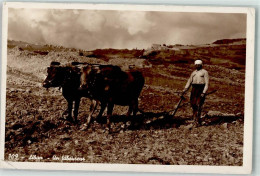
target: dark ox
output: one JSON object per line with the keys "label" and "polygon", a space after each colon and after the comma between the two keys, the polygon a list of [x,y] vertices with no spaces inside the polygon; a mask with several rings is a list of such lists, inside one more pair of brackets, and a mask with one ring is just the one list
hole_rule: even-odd
{"label": "dark ox", "polygon": [[[84,67],[83,66],[80,81],[80,90],[88,90],[90,97],[101,102],[101,109],[98,117],[101,117],[107,105],[108,108],[107,113],[107,126],[110,131],[110,117],[111,117],[114,105],[130,106],[126,116],[130,116],[133,112],[134,117],[138,110],[138,98],[141,92],[144,85],[144,77],[140,71],[133,70],[125,72],[120,69],[119,67],[111,65],[91,65]],[[88,118],[88,123],[90,120]]]}
{"label": "dark ox", "polygon": [[[75,121],[76,123],[77,121],[78,111],[81,97],[89,97],[87,91],[81,91],[78,89],[80,85],[80,68],[79,68],[75,66],[60,66],[60,62],[52,62],[50,66],[50,67],[47,68],[47,72],[48,74],[44,82],[43,83],[43,87],[47,88],[54,87],[61,87],[62,89],[62,94],[67,101],[68,105],[67,110],[68,114],[67,118],[69,121],[73,121],[72,115],[72,111],[73,105],[74,103],[74,109],[73,113]],[[94,104],[95,104],[94,100],[93,102],[92,100],[92,107],[94,102]]]}

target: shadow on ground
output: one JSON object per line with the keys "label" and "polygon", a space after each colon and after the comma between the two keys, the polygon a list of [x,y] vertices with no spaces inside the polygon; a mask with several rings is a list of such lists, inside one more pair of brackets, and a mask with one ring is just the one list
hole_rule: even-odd
{"label": "shadow on ground", "polygon": [[[178,116],[173,117],[166,112],[161,112],[157,113],[151,112],[145,112],[134,117],[132,116],[128,117],[124,115],[116,115],[112,116],[110,120],[111,122],[114,126],[118,126],[117,124],[125,126],[126,129],[135,130],[137,130],[162,129],[177,128],[183,125],[187,126],[193,123],[193,119],[191,117],[185,118]],[[211,116],[211,117],[206,115],[206,116],[200,119],[200,122],[201,126],[211,126],[218,125],[226,123],[231,123],[235,121],[239,120],[243,123],[243,115],[233,116],[235,115],[225,116]],[[99,119],[95,119],[95,121],[101,124],[106,124],[107,120],[105,115],[103,117]]]}

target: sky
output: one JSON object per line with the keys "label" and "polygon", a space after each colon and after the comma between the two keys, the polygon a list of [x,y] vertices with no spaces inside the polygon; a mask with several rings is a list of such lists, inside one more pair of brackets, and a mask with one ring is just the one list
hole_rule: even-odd
{"label": "sky", "polygon": [[218,13],[201,13],[179,12],[127,11],[89,10],[73,10],[51,9],[14,9],[10,8],[8,14],[8,40],[24,41],[35,44],[50,44],[79,49],[90,50],[108,48],[125,49],[123,48],[132,49],[134,48],[143,49],[149,48],[152,44],[165,44],[167,45],[182,44],[186,45],[191,44],[208,44],[220,39],[246,38],[246,14]]}

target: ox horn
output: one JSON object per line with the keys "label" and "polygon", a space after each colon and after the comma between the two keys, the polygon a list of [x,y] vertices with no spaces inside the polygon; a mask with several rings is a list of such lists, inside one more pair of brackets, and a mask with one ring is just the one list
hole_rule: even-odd
{"label": "ox horn", "polygon": [[61,65],[60,64],[60,62],[52,61],[50,65],[53,66]]}
{"label": "ox horn", "polygon": [[73,66],[78,65],[79,65],[79,62],[71,62],[71,65],[75,65]]}

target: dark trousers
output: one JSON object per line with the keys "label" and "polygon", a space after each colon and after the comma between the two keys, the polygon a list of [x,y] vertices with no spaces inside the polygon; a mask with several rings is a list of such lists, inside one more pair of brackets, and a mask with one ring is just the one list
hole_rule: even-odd
{"label": "dark trousers", "polygon": [[205,96],[203,97],[201,97],[201,95],[203,92],[205,85],[206,84],[192,84],[192,87],[190,99],[191,106],[193,110],[193,118],[195,123],[200,123],[199,121],[201,113],[201,110],[205,100]]}

